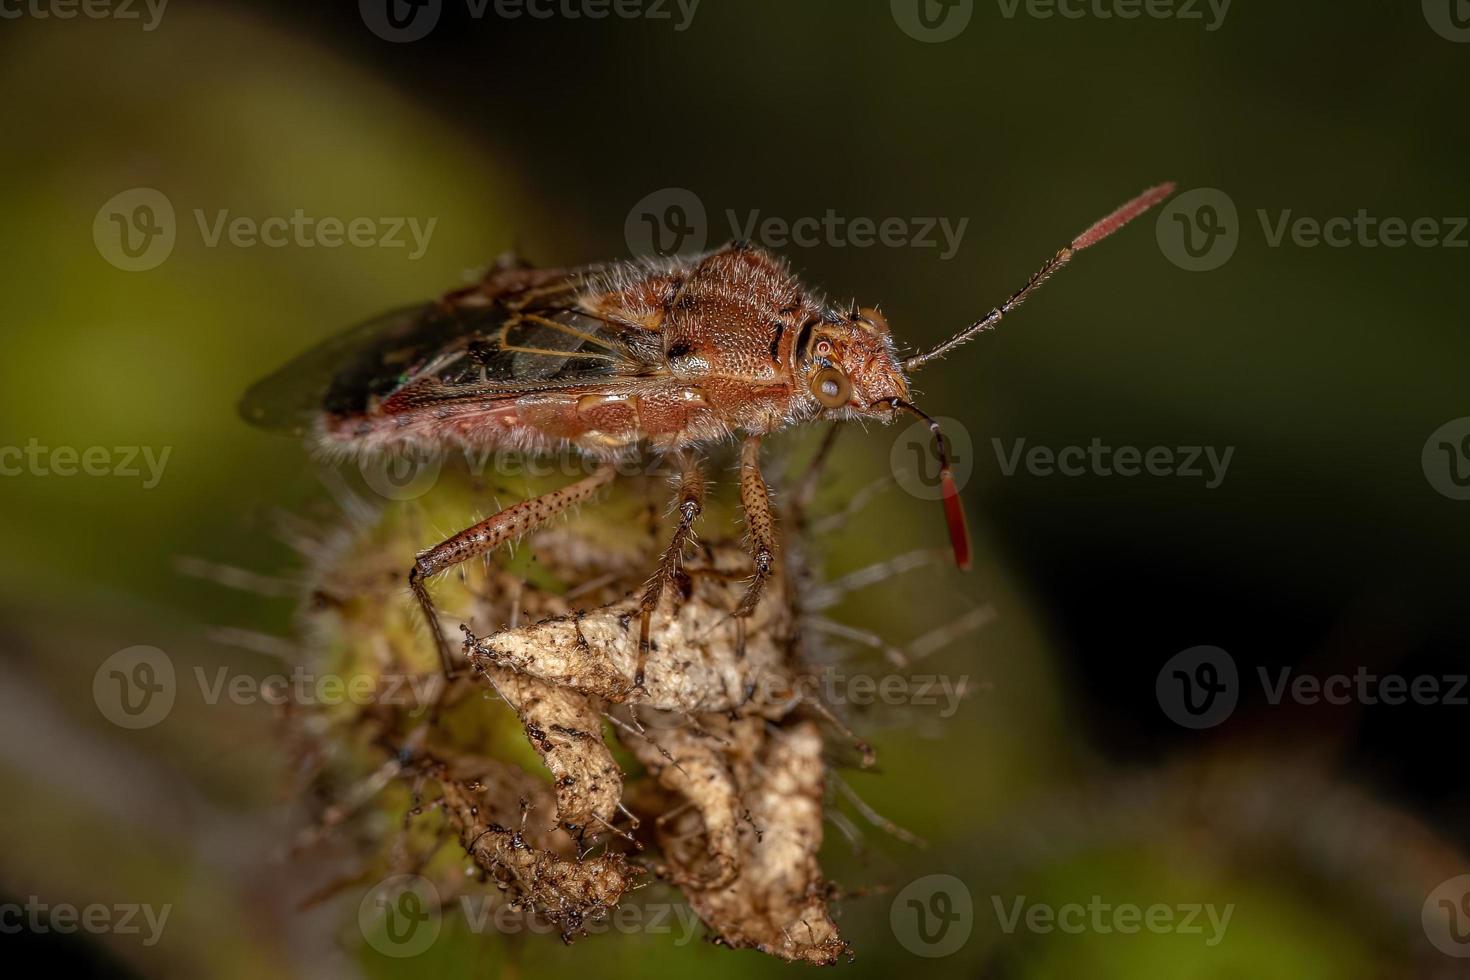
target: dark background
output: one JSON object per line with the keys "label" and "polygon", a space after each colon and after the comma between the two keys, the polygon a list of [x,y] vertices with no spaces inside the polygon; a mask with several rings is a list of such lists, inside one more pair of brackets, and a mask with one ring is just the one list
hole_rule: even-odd
{"label": "dark background", "polygon": [[[260,529],[268,509],[309,507],[322,492],[300,448],[241,425],[232,405],[248,382],[344,324],[458,284],[464,271],[513,246],[544,265],[626,256],[630,210],[666,187],[691,190],[707,208],[710,245],[728,236],[724,213],[969,218],[959,251],[826,243],[782,249],[809,284],[883,308],[901,343],[933,344],[1001,299],[1073,233],[1150,183],[1220,189],[1238,208],[1237,252],[1217,270],[1192,273],[1172,263],[1154,214],[1085,255],[1003,326],[918,377],[926,410],[962,421],[975,453],[966,495],[981,560],[973,577],[935,568],[847,610],[852,621],[902,639],[984,600],[997,606],[999,624],[944,651],[941,668],[995,683],[953,720],[892,721],[875,740],[889,760],[881,777],[856,776],[875,805],[932,841],[924,853],[879,839],[884,861],[833,876],[895,890],[929,872],[958,874],[976,897],[976,937],[955,957],[921,961],[893,939],[885,896],[855,900],[845,922],[863,975],[927,966],[946,976],[1354,976],[1453,970],[1424,938],[1418,906],[1437,883],[1466,872],[1465,705],[1270,705],[1255,672],[1465,674],[1467,507],[1437,491],[1420,460],[1431,432],[1467,414],[1466,247],[1271,246],[1258,216],[1449,218],[1470,214],[1464,105],[1470,47],[1438,35],[1418,3],[1233,4],[1217,31],[1200,21],[1038,18],[977,0],[968,28],[943,44],[908,37],[885,2],[701,2],[687,31],[668,21],[474,18],[453,1],[422,41],[386,43],[351,5],[172,3],[153,31],[115,20],[21,18],[0,23],[0,81],[4,82],[2,443],[173,446],[158,488],[118,478],[4,477],[3,638],[14,711],[3,724],[5,781],[27,805],[2,826],[21,851],[0,865],[2,890],[81,902],[92,894],[173,895],[197,922],[260,915],[289,867],[263,872],[244,856],[222,859],[159,812],[227,811],[249,854],[271,852],[277,781],[265,711],[202,709],[145,734],[112,729],[89,702],[91,673],[113,650],[148,642],[177,658],[268,671],[268,661],[216,644],[220,624],[284,634],[293,609],[179,574],[180,554],[267,572],[290,560]],[[1236,921],[1218,949],[1181,937],[1005,935],[996,928],[989,895],[1084,901],[1099,890],[1135,901],[1237,901]],[[205,248],[187,211],[285,214],[298,207],[316,214],[437,217],[430,250],[413,262],[400,249]],[[1003,474],[991,444],[1085,445],[1096,436],[1109,445],[1235,447],[1225,480]],[[229,962],[238,976],[389,968],[360,957],[189,925],[164,958],[113,935],[98,938],[142,976]],[[162,190],[179,212],[179,244],[158,269],[129,273],[106,263],[88,236],[99,206],[138,185]],[[1228,650],[1242,678],[1236,712],[1205,731],[1174,724],[1155,692],[1165,661],[1200,644]],[[544,972],[647,964],[738,975],[776,969],[754,955],[698,947],[669,954],[655,937],[602,937],[524,967]],[[937,506],[893,491],[829,547],[842,565],[941,542]],[[1296,842],[1174,820],[1137,788],[1151,778],[1208,812],[1202,782],[1303,832]],[[1125,824],[1158,819],[1140,840],[1049,841],[1042,858],[1011,850],[1009,832],[1099,810]],[[887,471],[894,430],[845,436],[831,493],[839,498]],[[1435,856],[1392,885],[1353,874],[1398,848]],[[144,828],[158,861],[114,868],[127,825]],[[324,912],[316,928],[332,947],[336,920]]]}

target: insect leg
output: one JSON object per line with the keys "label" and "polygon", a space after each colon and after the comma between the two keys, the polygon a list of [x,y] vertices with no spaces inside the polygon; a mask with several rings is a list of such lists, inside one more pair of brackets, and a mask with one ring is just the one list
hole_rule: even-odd
{"label": "insect leg", "polygon": [[408,577],[409,585],[427,620],[447,676],[453,676],[451,654],[425,583],[426,579],[458,564],[515,540],[590,497],[594,492],[612,480],[616,474],[615,467],[602,466],[584,479],[556,490],[509,506],[483,521],[456,534],[430,549],[419,553]]}
{"label": "insect leg", "polygon": [[664,589],[675,576],[686,546],[693,533],[693,525],[701,513],[706,486],[705,479],[698,462],[692,455],[681,455],[681,474],[677,498],[679,521],[672,538],[662,557],[658,568],[649,582],[640,601],[640,628],[637,666],[634,680],[636,688],[643,688],[645,665],[650,646],[649,637],[651,618],[659,603]]}
{"label": "insect leg", "polygon": [[749,436],[741,447],[740,494],[747,527],[747,544],[755,565],[755,574],[734,614],[737,619],[747,618],[755,611],[773,568],[776,542],[775,529],[768,488],[759,469],[760,436]]}

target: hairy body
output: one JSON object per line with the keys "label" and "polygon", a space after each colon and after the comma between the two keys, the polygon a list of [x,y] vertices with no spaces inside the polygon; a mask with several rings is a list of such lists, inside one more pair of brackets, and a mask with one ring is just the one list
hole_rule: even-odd
{"label": "hairy body", "polygon": [[[340,390],[316,425],[317,444],[330,455],[399,450],[407,446],[454,444],[545,453],[571,448],[602,459],[644,450],[663,453],[744,434],[759,435],[811,420],[823,411],[865,413],[878,400],[907,397],[908,389],[885,323],[872,311],[837,313],[805,290],[778,258],[760,249],[733,245],[694,261],[611,267],[608,271],[496,268],[477,286],[454,292],[419,314],[420,335],[391,337],[360,352],[359,369],[342,374]],[[816,344],[826,341],[820,366],[841,365],[854,380],[844,406],[823,405],[804,381]],[[362,393],[362,379],[375,370],[392,381],[366,397],[353,397],[346,385]]]}
{"label": "hairy body", "polygon": [[[533,269],[502,261],[474,286],[452,291],[434,303],[389,314],[325,343],[249,390],[241,410],[252,423],[309,431],[318,451],[333,458],[460,446],[544,454],[570,449],[606,462],[642,452],[676,457],[681,474],[677,499],[678,527],[643,595],[640,650],[647,655],[650,617],[674,574],[703,506],[704,483],[693,449],[743,436],[740,485],[754,572],[745,595],[731,613],[740,621],[752,615],[770,573],[776,541],[766,485],[759,471],[759,439],[771,432],[820,419],[891,421],[900,410],[927,419],[936,436],[946,515],[958,565],[968,566],[970,546],[939,427],[909,402],[908,373],[989,329],[1080,251],[1108,236],[1173,191],[1163,184],[1132,200],[1073,239],[1003,303],[938,347],[901,361],[885,318],[873,309],[837,310],[803,286],[780,259],[761,249],[737,242],[701,257],[572,269]],[[605,465],[578,482],[508,508],[419,554],[408,577],[449,671],[454,663],[424,582],[437,573],[516,539],[591,496],[615,476]],[[642,687],[642,656],[633,682]]]}

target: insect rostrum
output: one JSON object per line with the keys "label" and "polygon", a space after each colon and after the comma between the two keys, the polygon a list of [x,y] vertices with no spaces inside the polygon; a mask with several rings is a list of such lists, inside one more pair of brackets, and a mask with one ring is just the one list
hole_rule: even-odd
{"label": "insect rostrum", "polygon": [[[254,423],[307,429],[318,452],[340,456],[451,446],[547,453],[571,448],[603,462],[646,453],[681,457],[679,525],[641,606],[641,653],[634,683],[641,687],[652,612],[701,506],[696,449],[714,442],[744,438],[740,479],[755,572],[737,614],[748,617],[759,600],[775,539],[757,451],[762,435],[823,419],[892,421],[899,411],[929,418],[911,404],[908,374],[989,329],[1080,251],[1103,239],[1172,193],[1172,183],[1145,192],[1090,227],[1050,259],[1011,297],[946,342],[926,352],[902,358],[884,317],[873,308],[837,310],[797,280],[780,259],[757,247],[736,242],[699,258],[564,269],[532,269],[501,262],[474,286],[448,293],[436,302],[371,321],[315,349],[247,392],[241,411]],[[447,672],[455,667],[425,581],[460,562],[507,544],[589,497],[616,475],[605,465],[581,481],[508,508],[419,554],[408,579],[434,633]],[[969,537],[937,425],[945,510],[958,565],[969,565]]]}

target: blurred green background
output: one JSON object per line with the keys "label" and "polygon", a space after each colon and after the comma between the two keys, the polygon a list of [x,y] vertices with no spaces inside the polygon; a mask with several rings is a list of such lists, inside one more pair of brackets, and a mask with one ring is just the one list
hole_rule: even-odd
{"label": "blurred green background", "polygon": [[[819,240],[780,248],[809,283],[883,309],[902,343],[929,345],[988,309],[1085,224],[1152,182],[1218,189],[1236,207],[1234,256],[1209,272],[1180,267],[1173,218],[1149,216],[1077,262],[1000,329],[919,376],[922,406],[963,423],[974,459],[966,494],[980,558],[972,576],[933,566],[854,596],[834,617],[901,643],[986,602],[995,621],[929,658],[934,670],[986,685],[950,719],[919,706],[858,719],[883,764],[846,778],[879,812],[929,841],[918,849],[865,825],[856,850],[830,825],[823,867],[854,895],[838,907],[854,976],[1337,977],[1464,975],[1430,940],[1420,909],[1437,884],[1466,873],[1465,707],[1269,704],[1255,670],[1449,677],[1466,672],[1468,503],[1443,492],[1420,455],[1439,427],[1467,416],[1466,241],[1392,248],[1356,237],[1340,248],[1270,238],[1281,217],[1433,218],[1447,237],[1470,208],[1464,104],[1470,45],[1454,40],[1453,4],[1327,3],[1176,5],[1202,17],[1103,17],[1127,1],[1072,4],[1073,19],[1022,2],[922,3],[946,41],[927,40],[914,2],[707,0],[657,16],[588,18],[584,2],[542,6],[552,17],[508,17],[449,1],[425,38],[385,41],[381,4],[176,3],[63,18],[64,3],[8,7],[0,31],[3,134],[0,446],[167,450],[161,477],[62,475],[27,465],[0,478],[3,529],[0,892],[11,901],[171,903],[172,919],[154,946],[126,934],[9,933],[0,938],[107,976],[638,976],[654,970],[737,978],[797,969],[751,954],[645,934],[543,942],[446,940],[400,964],[358,949],[352,902],[296,911],[319,878],[284,854],[295,816],[269,706],[206,705],[187,684],[165,723],[134,732],[111,725],[93,700],[92,676],[113,652],[143,643],[166,651],[178,670],[276,672],[295,604],[201,579],[198,560],[271,575],[295,561],[269,515],[324,513],[326,491],[299,444],[246,427],[233,409],[244,387],[317,339],[382,310],[443,292],[510,247],[540,264],[582,264],[636,251],[642,217],[694,196],[711,246],[751,216],[967,221],[956,250]],[[1112,446],[1234,447],[1225,480],[1005,474],[994,445],[1085,446],[1095,437]],[[1004,930],[1001,909],[1027,902],[1235,906],[1222,942],[1187,934]],[[195,218],[288,216],[433,220],[426,249],[213,243]],[[1204,731],[1171,722],[1154,685],[1166,660],[1201,643],[1228,649],[1245,680],[1234,715]],[[834,573],[942,542],[937,507],[893,487],[825,547]],[[935,873],[958,877],[974,903],[969,939],[939,959],[901,938],[902,889]],[[160,264],[130,272],[108,241],[109,201],[137,187],[160,192],[176,214],[176,241]],[[845,433],[823,498],[833,507],[889,472],[895,429]],[[773,455],[810,449],[810,432],[774,442]]]}

